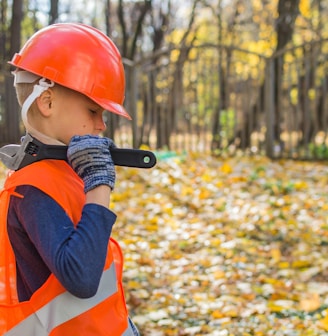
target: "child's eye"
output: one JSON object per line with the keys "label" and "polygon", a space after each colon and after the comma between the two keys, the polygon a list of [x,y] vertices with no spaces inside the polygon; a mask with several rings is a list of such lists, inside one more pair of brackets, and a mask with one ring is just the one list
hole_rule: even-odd
{"label": "child's eye", "polygon": [[97,111],[95,110],[90,109],[88,110],[92,113],[90,114],[97,114]]}

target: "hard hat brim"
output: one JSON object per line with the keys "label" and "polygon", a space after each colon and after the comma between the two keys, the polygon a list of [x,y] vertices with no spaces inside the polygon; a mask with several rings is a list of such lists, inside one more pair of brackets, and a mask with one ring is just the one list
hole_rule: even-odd
{"label": "hard hat brim", "polygon": [[102,101],[101,99],[97,98],[92,100],[94,101],[106,110],[113,113],[124,117],[128,119],[128,120],[132,120],[131,116],[128,113],[123,106],[114,102]]}

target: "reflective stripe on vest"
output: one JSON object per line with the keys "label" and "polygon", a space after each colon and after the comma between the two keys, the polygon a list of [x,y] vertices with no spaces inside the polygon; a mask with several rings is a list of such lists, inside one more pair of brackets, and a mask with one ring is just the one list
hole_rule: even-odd
{"label": "reflective stripe on vest", "polygon": [[48,335],[48,333],[56,327],[65,322],[83,313],[112,295],[117,292],[116,277],[115,265],[113,263],[103,274],[101,278],[98,290],[95,296],[87,299],[81,299],[74,296],[68,292],[65,292],[56,297],[46,305],[24,320],[5,334],[6,336],[23,335],[43,336]]}
{"label": "reflective stripe on vest", "polygon": [[[88,299],[80,299],[67,292],[59,295],[46,305],[24,320],[8,332],[3,335],[6,336],[47,336],[55,328],[61,324],[83,313],[101,302],[117,292],[115,264],[112,264],[103,274],[101,278],[98,290],[95,296]],[[128,328],[121,336],[133,336],[134,334],[129,322],[128,324]]]}

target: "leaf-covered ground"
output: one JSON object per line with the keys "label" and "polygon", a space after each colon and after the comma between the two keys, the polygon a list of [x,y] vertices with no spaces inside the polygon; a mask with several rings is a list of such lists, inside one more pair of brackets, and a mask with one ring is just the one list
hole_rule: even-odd
{"label": "leaf-covered ground", "polygon": [[192,155],[162,159],[160,154],[160,159],[156,167],[150,170],[117,168],[117,182],[111,207],[119,215],[113,234],[121,243],[125,256],[125,266],[124,283],[131,314],[143,336],[186,335],[240,336],[289,335],[328,335],[328,167],[323,163],[283,161],[273,161],[263,158],[246,158],[216,159],[208,156]]}
{"label": "leaf-covered ground", "polygon": [[144,335],[243,335],[328,335],[328,168],[325,164],[285,161],[273,162],[264,158],[236,158],[223,160],[199,155],[192,155],[184,158],[172,158],[160,161],[154,169],[146,171],[122,168],[118,170],[118,182],[114,196],[113,208],[118,215],[115,234],[125,250],[125,282],[128,302],[134,319]]}

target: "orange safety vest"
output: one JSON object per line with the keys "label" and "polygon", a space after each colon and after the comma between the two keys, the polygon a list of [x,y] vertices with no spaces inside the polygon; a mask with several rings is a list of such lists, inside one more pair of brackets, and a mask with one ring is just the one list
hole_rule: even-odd
{"label": "orange safety vest", "polygon": [[10,196],[23,197],[14,191],[18,185],[30,185],[38,188],[50,196],[64,209],[76,226],[80,218],[85,200],[82,181],[65,161],[55,160],[44,160],[32,164],[12,174],[8,177],[0,194],[0,331],[0,335],[9,336],[74,336],[80,335],[115,336],[122,335],[126,336],[135,335],[128,321],[128,314],[124,297],[122,283],[122,277],[123,259],[121,250],[118,244],[114,239],[110,239],[106,262],[96,295],[87,299],[80,299],[67,292],[53,274],[46,281],[32,296],[29,301],[18,302],[16,286],[16,269],[15,258],[7,232],[7,215]]}

